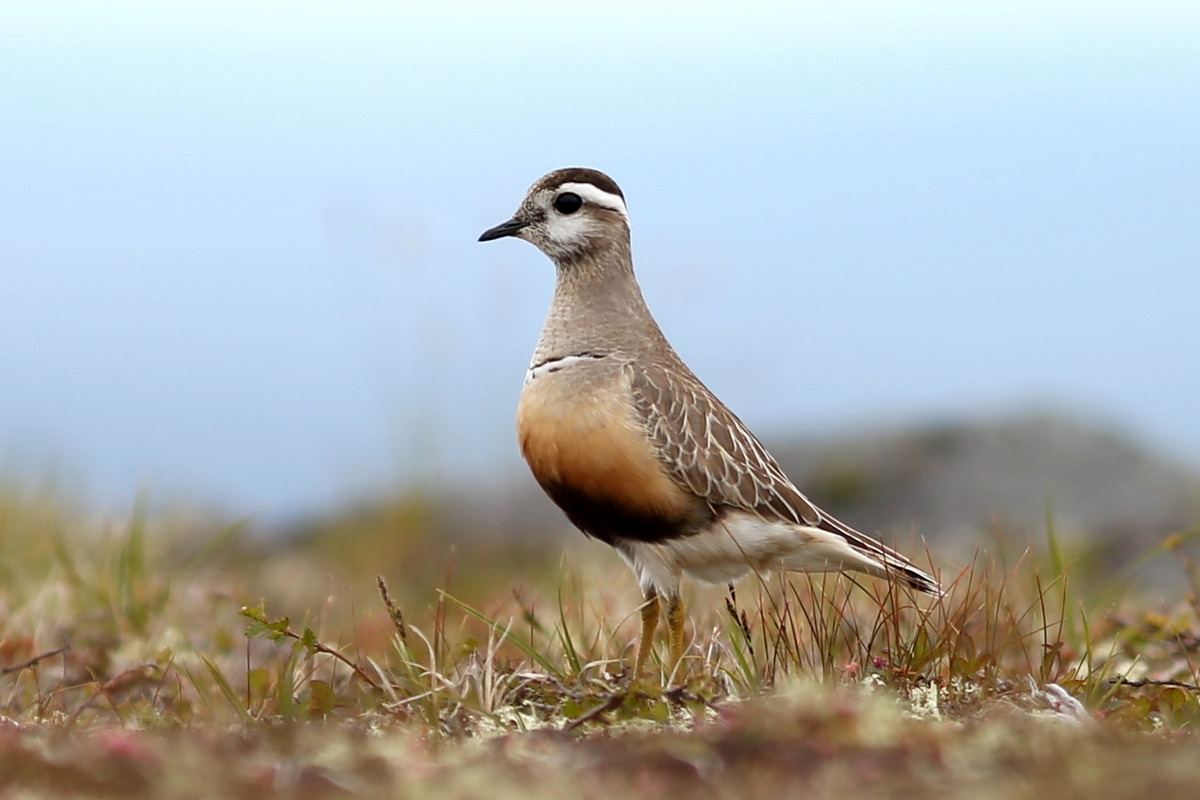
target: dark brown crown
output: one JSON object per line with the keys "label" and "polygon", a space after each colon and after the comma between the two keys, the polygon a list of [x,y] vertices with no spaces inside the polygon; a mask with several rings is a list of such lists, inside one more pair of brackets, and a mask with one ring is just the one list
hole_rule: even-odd
{"label": "dark brown crown", "polygon": [[623,200],[625,199],[622,191],[612,178],[598,170],[579,167],[573,167],[556,170],[546,175],[539,183],[538,188],[549,189],[567,183],[589,183],[606,192],[619,196]]}

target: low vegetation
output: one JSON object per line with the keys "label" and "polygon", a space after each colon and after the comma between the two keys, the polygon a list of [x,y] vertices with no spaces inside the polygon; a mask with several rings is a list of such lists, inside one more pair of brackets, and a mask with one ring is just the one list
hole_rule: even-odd
{"label": "low vegetation", "polygon": [[806,796],[971,797],[1190,795],[1200,779],[1200,746],[1193,731],[1200,720],[1200,574],[1187,554],[1200,530],[1166,532],[1147,562],[1169,562],[1184,579],[1165,601],[1159,587],[1138,586],[1137,571],[1117,577],[1088,573],[1086,554],[1065,552],[1052,533],[1030,548],[992,545],[963,566],[926,559],[942,576],[947,596],[929,599],[875,580],[834,576],[762,576],[734,587],[691,587],[691,647],[676,674],[628,675],[637,628],[637,586],[611,552],[576,535],[516,542],[444,532],[418,498],[342,515],[286,539],[263,537],[246,524],[220,524],[203,515],[135,510],[122,520],[93,520],[52,492],[0,492],[0,797],[336,797],[349,796],[531,797],[672,796],[693,791],[724,798],[804,791]]}

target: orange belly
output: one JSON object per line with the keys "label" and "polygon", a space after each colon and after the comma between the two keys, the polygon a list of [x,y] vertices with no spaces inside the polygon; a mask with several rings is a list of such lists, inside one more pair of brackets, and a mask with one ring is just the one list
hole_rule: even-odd
{"label": "orange belly", "polygon": [[566,381],[543,378],[531,382],[522,394],[517,417],[518,438],[524,456],[538,482],[579,528],[606,541],[622,538],[656,539],[689,534],[698,517],[708,517],[706,505],[674,481],[664,470],[656,450],[620,390],[620,384],[594,391],[578,391]]}

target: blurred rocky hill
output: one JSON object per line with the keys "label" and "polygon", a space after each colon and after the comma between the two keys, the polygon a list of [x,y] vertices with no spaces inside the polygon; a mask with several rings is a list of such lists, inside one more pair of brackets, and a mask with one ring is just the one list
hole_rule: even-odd
{"label": "blurred rocky hill", "polygon": [[853,515],[859,526],[880,530],[909,526],[931,541],[964,537],[999,524],[1012,533],[1045,533],[1048,506],[1060,533],[1091,536],[1126,535],[1136,538],[1156,538],[1200,520],[1200,469],[1168,460],[1117,432],[1062,415],[1032,414],[989,421],[929,425],[820,442],[801,442],[777,447],[776,454],[784,468],[809,494],[832,510]]}

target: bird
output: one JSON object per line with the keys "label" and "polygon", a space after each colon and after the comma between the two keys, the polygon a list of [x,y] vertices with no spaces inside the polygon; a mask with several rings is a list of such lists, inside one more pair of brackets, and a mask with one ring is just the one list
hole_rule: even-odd
{"label": "bird", "polygon": [[629,214],[623,192],[611,177],[595,169],[578,167],[554,170],[533,183],[512,218],[481,233],[480,243],[513,236],[534,244],[556,265],[556,280],[552,300],[519,396],[516,424],[520,449],[535,479],[576,528],[615,549],[633,571],[643,594],[641,632],[632,675],[641,676],[650,658],[664,603],[669,645],[668,678],[684,654],[686,615],[680,589],[684,576],[705,583],[730,583],[751,572],[860,572],[899,581],[925,594],[941,595],[938,582],[898,552],[843,523],[811,502],[789,479],[761,442],[696,376],[671,346],[646,304],[634,273]]}

